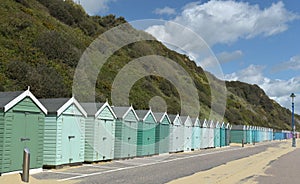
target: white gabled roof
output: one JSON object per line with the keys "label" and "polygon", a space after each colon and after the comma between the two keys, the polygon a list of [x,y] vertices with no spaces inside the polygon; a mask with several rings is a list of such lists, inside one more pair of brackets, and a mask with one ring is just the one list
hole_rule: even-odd
{"label": "white gabled roof", "polygon": [[157,122],[156,118],[153,113],[151,109],[151,108],[148,110],[137,110],[135,111],[140,121],[144,121],[142,122],[146,121],[146,120],[149,115],[153,115],[151,116],[153,117],[155,122]]}
{"label": "white gabled roof", "polygon": [[231,124],[227,123],[226,128],[227,129],[231,129],[233,127],[229,125]]}
{"label": "white gabled roof", "polygon": [[108,107],[115,119],[117,119],[117,117],[113,110],[107,101],[100,107],[100,109],[96,112],[95,117],[96,118],[106,106],[107,107]]}
{"label": "white gabled roof", "polygon": [[209,125],[209,128],[214,128],[215,126],[214,122],[213,121],[212,119]]}
{"label": "white gabled roof", "polygon": [[201,127],[201,123],[198,117],[192,119],[193,126],[200,127]]}
{"label": "white gabled roof", "polygon": [[221,128],[221,125],[218,120],[216,124],[215,123],[215,128]]}
{"label": "white gabled roof", "polygon": [[176,125],[182,125],[183,124],[179,115],[180,114],[173,115],[175,114],[171,114],[170,116],[169,114],[170,121],[171,119],[171,124]]}
{"label": "white gabled roof", "polygon": [[79,103],[73,96],[72,98],[71,98],[63,105],[57,110],[57,116],[61,115],[70,105],[75,104],[75,105],[84,116],[87,117],[87,113]]}
{"label": "white gabled roof", "polygon": [[180,116],[180,118],[184,126],[193,126],[193,123],[190,117],[188,116]]}
{"label": "white gabled roof", "polygon": [[222,121],[221,128],[225,128],[225,122],[223,122]]}
{"label": "white gabled roof", "polygon": [[161,123],[163,120],[165,116],[166,116],[169,123],[170,125],[171,121],[167,113],[168,112],[153,112],[153,114],[155,117],[157,121],[157,123]]}
{"label": "white gabled roof", "polygon": [[205,119],[201,125],[202,128],[208,128],[208,123],[206,119]]}
{"label": "white gabled roof", "polygon": [[29,86],[27,90],[23,92],[15,98],[13,99],[5,105],[4,106],[4,112],[6,112],[13,107],[18,103],[24,99],[24,98],[28,97],[42,110],[44,114],[47,114],[48,112],[47,110],[35,96],[30,92],[29,88]]}
{"label": "white gabled roof", "polygon": [[139,119],[133,107],[132,108],[132,104],[130,107],[124,106],[112,106],[112,108],[117,118],[122,119],[124,119],[130,111],[133,111],[134,115],[136,119],[136,120],[140,120]]}

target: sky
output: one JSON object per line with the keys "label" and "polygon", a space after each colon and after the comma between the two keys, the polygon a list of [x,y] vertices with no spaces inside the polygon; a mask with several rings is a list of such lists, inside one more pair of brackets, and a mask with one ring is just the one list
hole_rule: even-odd
{"label": "sky", "polygon": [[[283,1],[269,0],[230,0],[221,1],[213,0],[209,1],[205,0],[200,1],[186,0],[161,0],[157,1],[137,0],[80,0],[80,3],[89,15],[98,15],[103,16],[108,14],[112,14],[124,17],[128,22],[146,19],[154,19],[174,22],[183,26],[194,32],[202,38],[210,48],[219,61],[223,76],[214,75],[229,81],[239,80],[247,83],[259,85],[266,93],[270,97],[286,108],[291,109],[291,101],[290,94],[295,92],[295,112],[300,114],[300,5],[300,1],[296,0],[287,0]],[[172,29],[172,26],[166,23],[161,25],[152,25],[145,30],[160,40],[172,39],[174,43],[181,43],[185,41],[186,37],[181,35],[178,31]],[[196,62],[196,64],[204,68],[210,62],[209,58],[200,58],[196,50],[188,49],[197,47],[196,43],[191,42],[186,47],[188,51],[185,53]]]}

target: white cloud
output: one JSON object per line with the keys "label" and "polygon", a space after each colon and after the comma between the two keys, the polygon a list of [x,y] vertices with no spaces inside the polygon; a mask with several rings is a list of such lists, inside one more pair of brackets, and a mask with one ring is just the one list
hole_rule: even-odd
{"label": "white cloud", "polygon": [[264,66],[256,65],[250,65],[250,66],[240,71],[225,75],[225,80],[232,81],[239,81],[246,82],[252,84],[261,84],[268,80],[268,79],[263,76],[263,71],[265,67]]}
{"label": "white cloud", "polygon": [[234,61],[242,57],[243,56],[243,52],[240,50],[235,50],[237,51],[229,52],[222,52],[218,54],[217,55],[218,61],[219,59],[220,63],[224,63]]}
{"label": "white cloud", "polygon": [[[232,43],[240,39],[249,39],[260,35],[269,36],[283,32],[288,29],[288,23],[296,19],[299,19],[299,16],[287,10],[282,2],[275,3],[268,7],[262,9],[257,5],[253,5],[244,2],[228,1],[219,1],[213,0],[203,4],[197,3],[193,3],[193,5],[188,5],[184,7],[182,13],[172,20],[173,21],[182,25],[193,31],[204,39],[210,47],[216,44],[227,44]],[[193,42],[188,42],[186,39],[186,35],[182,34],[181,30],[174,29],[171,24],[166,23],[165,25],[155,26],[146,30],[148,32],[157,38],[169,37],[178,42],[184,42],[190,45],[188,46],[192,48]]]}
{"label": "white cloud", "polygon": [[168,15],[172,15],[176,14],[176,10],[173,8],[171,8],[167,6],[168,7],[160,8],[156,8],[154,11],[155,14],[161,15],[165,14]]}
{"label": "white cloud", "polygon": [[295,56],[291,57],[289,61],[282,62],[282,63],[272,68],[273,72],[278,72],[286,70],[300,70],[300,55]]}
{"label": "white cloud", "polygon": [[[272,80],[268,78],[263,75],[264,66],[254,65],[250,65],[250,66],[244,69],[234,73],[225,75],[226,80],[233,81],[242,81],[247,83],[256,84],[260,86],[266,93],[271,99],[273,99],[281,105],[289,109],[291,109],[291,101],[290,97],[289,97],[291,93],[295,93],[296,95],[300,97],[300,77],[295,77],[287,80],[283,80],[275,79],[277,80]],[[300,114],[300,107],[299,109],[295,108],[295,112],[299,114]],[[297,98],[296,96],[295,103],[297,103]]]}
{"label": "white cloud", "polygon": [[96,15],[100,13],[104,13],[108,11],[109,10],[108,3],[109,3],[116,0],[84,0],[78,1],[80,0],[75,0],[74,2],[80,3],[85,10],[89,15]]}

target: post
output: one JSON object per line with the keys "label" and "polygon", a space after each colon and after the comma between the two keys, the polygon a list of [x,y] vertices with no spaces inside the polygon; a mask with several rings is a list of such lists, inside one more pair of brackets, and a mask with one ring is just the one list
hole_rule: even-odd
{"label": "post", "polygon": [[23,167],[22,180],[23,182],[27,182],[28,184],[29,180],[29,176],[30,162],[30,152],[28,148],[25,148],[23,154]]}
{"label": "post", "polygon": [[292,99],[292,147],[296,147],[295,133],[295,129],[294,116],[294,99],[296,96],[293,92],[290,96]]}
{"label": "post", "polygon": [[244,139],[242,139],[242,147],[244,147]]}

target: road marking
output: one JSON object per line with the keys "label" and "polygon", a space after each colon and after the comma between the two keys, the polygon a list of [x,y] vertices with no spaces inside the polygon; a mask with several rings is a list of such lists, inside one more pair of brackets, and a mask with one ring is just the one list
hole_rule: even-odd
{"label": "road marking", "polygon": [[143,165],[146,163],[142,163],[134,161],[116,161],[116,163],[118,163],[130,165]]}
{"label": "road marking", "polygon": [[[175,158],[173,159],[156,162],[143,164],[142,165],[138,165],[121,168],[105,171],[93,173],[87,174],[83,174],[79,176],[76,176],[68,178],[57,180],[58,181],[65,181],[82,178],[92,176],[98,175],[115,172],[125,170],[142,167],[149,166],[157,164],[166,163],[180,160],[187,159],[191,158],[204,156],[209,155],[221,153],[232,151],[236,151],[236,150],[252,148],[253,147],[247,147],[241,148],[243,147],[237,147],[237,148],[222,150],[205,153],[193,155],[185,157]],[[277,142],[265,142],[267,143],[262,143],[258,145],[254,146],[257,147],[264,146],[270,144],[274,144]]]}
{"label": "road marking", "polygon": [[83,166],[93,167],[97,168],[110,169],[118,168],[120,167],[109,166],[95,165],[87,164],[83,164]]}
{"label": "road marking", "polygon": [[56,174],[60,174],[71,175],[79,175],[80,176],[85,174],[81,173],[76,173],[66,172],[52,171],[46,171],[49,172]]}

